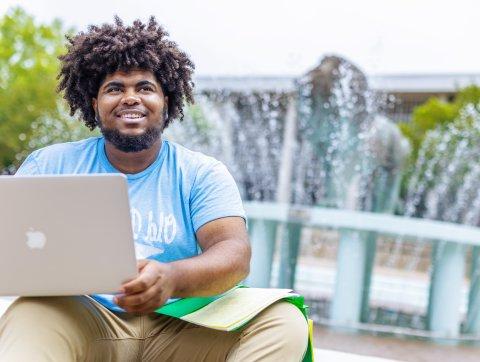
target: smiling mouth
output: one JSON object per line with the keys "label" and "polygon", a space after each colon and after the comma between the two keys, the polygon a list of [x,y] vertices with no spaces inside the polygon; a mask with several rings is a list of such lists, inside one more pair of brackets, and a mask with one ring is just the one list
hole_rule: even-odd
{"label": "smiling mouth", "polygon": [[123,114],[118,114],[117,117],[119,119],[126,123],[138,123],[144,120],[145,119],[145,115],[144,114],[136,113],[121,113]]}

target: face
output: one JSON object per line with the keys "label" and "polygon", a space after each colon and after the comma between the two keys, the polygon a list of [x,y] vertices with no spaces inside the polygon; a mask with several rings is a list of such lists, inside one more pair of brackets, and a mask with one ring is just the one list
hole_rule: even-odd
{"label": "face", "polygon": [[161,86],[152,72],[147,70],[132,70],[127,72],[117,71],[106,76],[99,88],[97,97],[92,99],[92,105],[95,110],[100,129],[107,140],[117,148],[125,152],[137,152],[151,147],[155,141],[159,138],[164,126],[165,113],[167,109],[168,99],[164,96]]}

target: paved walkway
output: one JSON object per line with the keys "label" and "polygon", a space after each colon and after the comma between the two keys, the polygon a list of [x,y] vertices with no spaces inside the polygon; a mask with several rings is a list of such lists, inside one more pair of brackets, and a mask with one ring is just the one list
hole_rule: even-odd
{"label": "paved walkway", "polygon": [[315,349],[315,361],[322,362],[397,362],[393,360],[380,358],[376,357],[356,355],[349,353],[335,351],[331,350]]}
{"label": "paved walkway", "polygon": [[[480,347],[461,345],[457,346],[453,345],[440,345],[433,342],[419,339],[397,336],[374,335],[370,333],[364,333],[341,331],[336,331],[326,327],[316,325],[314,328],[314,346],[322,351],[328,351],[332,350],[349,354],[357,359],[351,361],[366,361],[360,356],[373,356],[386,359],[380,361],[393,360],[407,362],[480,362]],[[330,361],[330,359],[322,360],[318,357],[317,362]],[[366,359],[369,361],[378,361],[374,359]],[[335,358],[339,358],[343,355],[339,354]],[[337,361],[343,361],[341,358]]]}

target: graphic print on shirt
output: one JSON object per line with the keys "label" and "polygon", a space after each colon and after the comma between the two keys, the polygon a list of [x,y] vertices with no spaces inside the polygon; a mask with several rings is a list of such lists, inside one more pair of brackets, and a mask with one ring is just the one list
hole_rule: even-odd
{"label": "graphic print on shirt", "polygon": [[156,254],[162,254],[165,250],[165,245],[168,245],[172,243],[177,233],[177,221],[172,213],[168,213],[160,212],[157,219],[154,219],[154,213],[150,210],[146,216],[141,214],[139,210],[132,207],[131,212],[132,227],[135,244],[136,258],[139,259],[143,259]]}

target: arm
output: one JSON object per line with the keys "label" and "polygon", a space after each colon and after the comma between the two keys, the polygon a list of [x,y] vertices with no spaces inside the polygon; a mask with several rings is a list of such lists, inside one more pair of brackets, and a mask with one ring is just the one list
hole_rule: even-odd
{"label": "arm", "polygon": [[122,286],[122,295],[116,298],[116,303],[128,312],[147,313],[152,312],[172,297],[203,296],[219,294],[231,288],[248,275],[251,251],[245,226],[243,219],[239,217],[225,217],[209,222],[198,229],[196,236],[203,253],[194,257],[169,263],[162,263],[152,260],[139,260],[139,269],[140,273],[138,277]]}
{"label": "arm", "polygon": [[244,220],[239,217],[227,217],[212,221],[202,226],[197,232],[197,239],[203,253],[195,257],[178,261],[171,263],[175,273],[176,287],[173,293],[173,297],[205,296],[218,294],[230,289],[248,275],[251,251]]}

